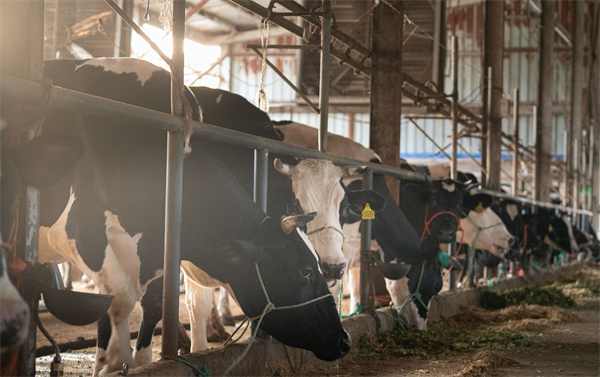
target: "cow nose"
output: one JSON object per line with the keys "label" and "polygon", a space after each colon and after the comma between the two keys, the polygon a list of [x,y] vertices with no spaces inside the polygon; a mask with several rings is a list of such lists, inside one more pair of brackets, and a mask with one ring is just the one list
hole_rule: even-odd
{"label": "cow nose", "polygon": [[352,342],[347,332],[344,331],[345,335],[345,337],[341,339],[340,344],[340,350],[342,353],[344,355],[348,353],[350,351]]}
{"label": "cow nose", "polygon": [[514,237],[510,237],[508,240],[508,242],[509,246],[513,246],[515,242],[515,241]]}
{"label": "cow nose", "polygon": [[441,229],[438,234],[439,240],[442,243],[449,243],[453,241],[455,237],[455,234],[453,230],[449,229]]}
{"label": "cow nose", "polygon": [[343,277],[344,273],[344,269],[346,265],[346,263],[334,264],[330,264],[322,262],[321,265],[321,269],[325,278],[328,280],[331,279],[340,279]]}

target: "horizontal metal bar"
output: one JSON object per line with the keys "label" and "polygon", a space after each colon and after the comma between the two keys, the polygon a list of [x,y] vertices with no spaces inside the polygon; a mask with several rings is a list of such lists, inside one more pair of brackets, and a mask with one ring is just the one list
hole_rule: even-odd
{"label": "horizontal metal bar", "polygon": [[[183,128],[184,120],[169,114],[143,108],[55,86],[50,88],[36,82],[5,76],[0,76],[0,91],[3,97],[33,103],[47,103],[48,89],[53,94],[49,105],[58,108],[124,120],[138,126],[145,126],[165,131],[174,132]],[[301,147],[196,121],[190,121],[194,135],[216,141],[254,149],[268,149],[269,152],[303,158],[327,159],[338,165],[364,166],[369,167],[376,173],[391,175],[399,178],[417,181],[426,181],[426,176],[415,172],[329,154],[315,150]]]}
{"label": "horizontal metal bar", "polygon": [[264,47],[260,44],[247,44],[246,47],[252,49],[261,49],[267,47],[265,48],[272,49],[311,49],[320,50],[322,47],[319,45],[292,45],[272,44],[268,44],[268,45]]}
{"label": "horizontal metal bar", "polygon": [[558,210],[564,211],[570,213],[581,214],[591,216],[593,215],[591,211],[587,210],[578,209],[545,202],[542,202],[527,198],[515,196],[509,194],[483,189],[478,192],[484,193],[500,198],[511,199],[517,201],[527,204],[535,205],[541,207]]}

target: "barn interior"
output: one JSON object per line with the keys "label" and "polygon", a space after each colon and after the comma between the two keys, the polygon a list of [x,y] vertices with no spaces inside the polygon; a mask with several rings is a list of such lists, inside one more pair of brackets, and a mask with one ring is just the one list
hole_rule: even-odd
{"label": "barn interior", "polygon": [[[576,226],[600,232],[600,58],[600,4],[593,0],[296,0],[114,0],[42,0],[0,3],[0,72],[5,76],[40,80],[42,60],[112,57],[136,57],[169,69],[169,65],[145,39],[150,38],[171,60],[178,58],[173,51],[173,34],[185,30],[183,81],[186,85],[206,86],[236,93],[265,110],[272,120],[303,123],[319,129],[320,151],[327,152],[327,132],[347,137],[378,153],[386,167],[397,170],[402,162],[426,166],[441,177],[456,178],[459,172],[474,174],[481,184],[482,192],[565,212]],[[185,8],[183,20],[173,21],[173,2]],[[390,191],[398,197],[397,181],[389,179]],[[6,97],[6,90],[0,87],[0,95]]]}

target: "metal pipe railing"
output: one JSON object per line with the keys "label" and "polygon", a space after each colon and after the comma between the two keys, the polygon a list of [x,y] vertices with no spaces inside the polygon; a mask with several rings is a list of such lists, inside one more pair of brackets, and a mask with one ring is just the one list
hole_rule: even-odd
{"label": "metal pipe railing", "polygon": [[[423,181],[427,179],[424,175],[411,171],[334,155],[265,138],[196,121],[188,121],[193,129],[193,134],[211,140],[235,145],[253,149],[267,149],[270,153],[274,153],[302,158],[327,159],[338,165],[365,166],[371,168],[374,173],[387,174],[403,179],[418,181]],[[121,119],[137,126],[145,126],[164,131],[173,132],[183,128],[184,120],[169,114],[119,102],[55,86],[51,88],[52,97],[49,103],[53,107],[91,114],[99,114],[108,118]],[[36,82],[4,76],[0,76],[0,89],[4,97],[32,103],[47,103],[49,88]]]}
{"label": "metal pipe railing", "polygon": [[515,196],[508,194],[489,190],[483,189],[479,191],[499,198],[510,199],[524,203],[546,208],[564,211],[568,213],[581,214],[585,215],[592,216],[592,212],[588,210],[578,209],[550,203],[544,202],[539,201],[527,198]]}

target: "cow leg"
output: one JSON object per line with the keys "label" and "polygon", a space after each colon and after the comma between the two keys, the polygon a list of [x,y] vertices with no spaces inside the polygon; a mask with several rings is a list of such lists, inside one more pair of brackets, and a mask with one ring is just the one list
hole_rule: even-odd
{"label": "cow leg", "polygon": [[93,373],[94,377],[99,375],[101,370],[105,367],[106,363],[106,359],[108,343],[111,336],[111,328],[109,315],[105,313],[97,322],[97,342],[95,364]]}
{"label": "cow leg", "polygon": [[229,301],[229,295],[225,288],[220,287],[219,292],[218,311],[221,318],[222,325],[234,326],[235,322],[231,313]]}
{"label": "cow leg", "polygon": [[213,307],[213,288],[208,288],[202,287],[195,283],[190,279],[186,277],[185,282],[186,292],[185,301],[189,312],[191,333],[191,353],[198,352],[208,349],[207,334],[207,320]]}
{"label": "cow leg", "polygon": [[156,324],[162,319],[162,297],[163,281],[162,277],[151,282],[148,286],[146,292],[140,301],[142,312],[142,318],[135,348],[133,352],[133,356],[136,366],[146,365],[152,363],[152,348],[151,344],[152,338]]}
{"label": "cow leg", "polygon": [[408,287],[408,278],[402,278],[397,280],[393,280],[385,278],[386,286],[395,307],[402,305],[404,305],[400,312],[398,313],[406,322],[408,326],[416,326],[421,330],[426,330],[426,323],[419,315],[416,305],[412,302],[404,304],[405,300],[411,295],[411,293]]}
{"label": "cow leg", "polygon": [[360,272],[359,268],[353,267],[349,269],[348,279],[348,283],[350,296],[350,302],[349,313],[353,313],[356,309],[359,302],[360,296]]}

